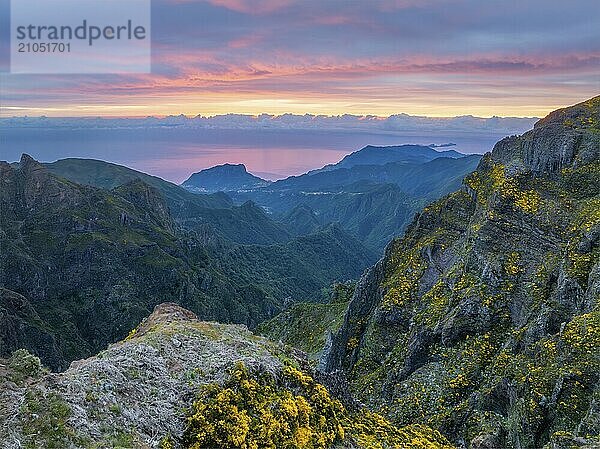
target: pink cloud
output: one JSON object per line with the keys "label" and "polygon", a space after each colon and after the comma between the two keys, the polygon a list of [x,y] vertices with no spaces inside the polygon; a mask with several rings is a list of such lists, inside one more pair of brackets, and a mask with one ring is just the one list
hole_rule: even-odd
{"label": "pink cloud", "polygon": [[[334,58],[313,58],[290,54],[282,55],[282,62],[249,61],[242,63],[220,61],[212,51],[183,53],[165,53],[160,56],[159,63],[176,66],[177,70],[175,74],[145,74],[133,76],[124,76],[108,82],[89,78],[74,84],[46,87],[44,91],[55,94],[72,94],[128,96],[147,95],[162,97],[194,92],[198,93],[205,92],[255,94],[267,97],[283,93],[300,97],[318,94],[324,98],[328,96],[352,96],[363,97],[381,94],[389,95],[398,90],[399,80],[392,81],[396,76],[408,81],[415,75],[424,80],[430,77],[446,81],[446,89],[454,89],[457,77],[461,79],[479,77],[477,82],[480,87],[492,89],[504,83],[497,75],[529,79],[533,76],[562,75],[570,72],[595,73],[600,62],[600,54],[576,55],[561,57],[540,57],[524,59],[516,57],[486,56],[470,59],[442,59],[420,56],[407,60],[379,59],[360,59],[351,62],[338,60]],[[420,82],[410,81],[420,87]],[[22,94],[29,89],[21,89]],[[20,90],[12,90],[16,95]]]}
{"label": "pink cloud", "polygon": [[[216,6],[223,7],[230,10],[246,14],[257,15],[269,14],[281,9],[285,8],[292,4],[294,0],[206,0],[206,2]],[[193,2],[196,0],[170,0],[174,3],[188,3]]]}

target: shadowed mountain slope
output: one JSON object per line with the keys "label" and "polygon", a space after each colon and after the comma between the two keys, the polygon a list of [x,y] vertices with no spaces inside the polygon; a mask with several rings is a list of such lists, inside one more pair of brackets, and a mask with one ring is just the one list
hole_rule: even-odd
{"label": "shadowed mountain slope", "polygon": [[[336,281],[354,278],[375,259],[360,243],[335,226],[320,230],[316,233],[273,245],[238,245],[223,239],[208,227],[187,230],[173,218],[161,192],[137,178],[111,190],[81,185],[56,176],[25,154],[17,166],[0,162],[0,250],[0,304],[5,314],[0,319],[3,323],[1,348],[3,356],[23,345],[41,357],[53,368],[64,368],[69,361],[88,355],[121,338],[158,303],[165,300],[175,301],[191,309],[204,318],[255,325],[280,310],[285,302],[318,300],[321,289]],[[23,324],[16,327],[14,320]]]}

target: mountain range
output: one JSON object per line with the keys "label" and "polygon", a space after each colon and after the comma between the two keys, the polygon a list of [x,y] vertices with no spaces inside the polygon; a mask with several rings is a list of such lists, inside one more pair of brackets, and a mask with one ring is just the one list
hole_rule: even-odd
{"label": "mountain range", "polygon": [[358,165],[384,165],[388,163],[398,162],[411,163],[424,163],[439,158],[461,158],[466,156],[454,150],[449,150],[439,151],[430,146],[416,145],[384,146],[375,146],[369,145],[358,151],[345,156],[340,162],[325,167],[320,171],[327,170],[333,170],[341,168],[351,168]]}
{"label": "mountain range", "polygon": [[402,145],[381,147],[367,146],[345,157],[339,162],[299,176],[293,176],[270,183],[247,173],[245,167],[228,165],[218,166],[193,175],[181,185],[192,192],[214,192],[222,189],[237,203],[252,201],[266,210],[277,220],[287,225],[291,232],[300,235],[327,224],[336,223],[371,249],[380,253],[391,238],[401,234],[415,212],[428,202],[452,191],[459,187],[464,176],[474,170],[481,155],[464,155],[453,150],[439,151],[431,147],[418,145]]}
{"label": "mountain range", "polygon": [[195,195],[170,182],[126,167],[97,160],[70,158],[43,165],[52,173],[79,184],[110,190],[129,182],[139,180],[159,191],[166,203],[173,218],[185,228],[200,230],[209,226],[211,231],[223,238],[239,243],[250,244],[264,244],[279,243],[289,240],[290,236],[285,230],[270,220],[262,210],[251,203],[236,206],[227,194],[219,193],[208,195]]}
{"label": "mountain range", "polygon": [[[430,202],[411,218],[405,232],[391,240],[376,264],[365,245],[333,222],[320,227],[320,214],[307,204],[295,204],[289,221],[278,223],[252,203],[238,205],[225,194],[197,195],[172,185],[151,184],[138,176],[112,185],[110,170],[127,178],[132,172],[93,161],[96,173],[82,174],[88,161],[69,161],[80,165],[81,184],[24,155],[18,164],[0,163],[0,358],[0,440],[5,448],[300,448],[563,449],[600,447],[600,96],[550,114],[525,133],[500,140],[455,190]],[[401,196],[400,178],[391,183],[326,177],[340,170],[363,170],[363,164],[281,181],[287,186],[319,179],[315,195],[343,193],[344,202],[354,193],[390,188]],[[265,219],[288,232],[278,244],[242,244],[233,231],[245,217],[243,207],[261,211]],[[469,158],[438,158],[415,165],[463,163]],[[392,162],[377,166],[390,176],[405,163]],[[252,333],[243,325],[210,323],[206,319],[257,325]],[[233,224],[220,233],[223,209]],[[174,203],[189,211],[178,216],[169,211]],[[448,186],[464,178],[456,175],[437,185]],[[347,209],[371,206],[349,203]],[[415,180],[432,173],[425,168]]]}
{"label": "mountain range", "polygon": [[[55,369],[65,368],[71,360],[92,354],[110,342],[121,338],[157,304],[168,299],[189,307],[205,319],[242,323],[253,326],[280,310],[288,301],[319,300],[321,289],[335,281],[355,278],[367,266],[375,260],[375,256],[359,242],[334,225],[321,228],[310,235],[291,237],[260,210],[251,204],[235,207],[221,196],[199,196],[154,178],[149,179],[158,189],[145,182],[143,176],[127,181],[132,172],[125,169],[92,161],[70,160],[47,167],[24,155],[18,164],[0,163],[0,177],[3,187],[0,197],[0,260],[1,354],[6,355],[18,347],[28,348],[41,357],[45,364]],[[73,169],[73,163],[78,169],[74,171],[87,182],[111,187],[113,182],[106,183],[106,174],[117,172],[126,183],[110,189],[75,183],[55,174],[59,170]],[[88,164],[94,169],[84,176]],[[170,214],[173,206],[180,213]]]}
{"label": "mountain range", "polygon": [[[7,355],[19,346],[32,350],[52,369],[64,369],[70,361],[93,354],[110,342],[120,339],[160,301],[177,301],[205,319],[256,325],[296,301],[323,301],[322,290],[333,282],[354,279],[377,258],[376,248],[382,246],[389,235],[397,233],[411,217],[416,203],[393,184],[362,182],[331,190],[331,195],[307,195],[308,200],[285,215],[275,217],[248,199],[235,203],[226,193],[196,194],[169,182],[126,167],[97,160],[71,158],[43,164],[24,154],[19,163],[1,163],[0,177],[4,186],[0,200],[0,248],[0,299],[2,329],[0,355]],[[225,170],[227,182],[235,184],[242,178],[256,181],[241,165],[232,165],[209,171],[209,179],[218,181]],[[374,214],[387,219],[374,221]],[[427,154],[437,154],[433,149],[426,149]]]}

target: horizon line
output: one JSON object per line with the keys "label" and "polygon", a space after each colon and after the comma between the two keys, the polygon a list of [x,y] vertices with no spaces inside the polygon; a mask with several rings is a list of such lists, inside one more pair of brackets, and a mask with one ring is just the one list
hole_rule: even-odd
{"label": "horizon line", "polygon": [[184,114],[186,113],[162,115],[161,114],[153,115],[66,115],[62,116],[56,115],[3,115],[2,110],[6,108],[0,108],[0,120],[3,119],[165,119],[169,118],[202,119],[220,118],[230,116],[247,117],[258,119],[262,117],[279,118],[288,116],[297,117],[332,118],[337,118],[348,117],[373,120],[385,120],[393,117],[402,116],[414,118],[445,119],[465,118],[486,119],[498,118],[503,119],[540,119],[543,117],[537,116],[522,116],[510,115],[506,116],[496,115],[487,116],[483,115],[464,114],[458,115],[431,115],[409,114],[404,112],[400,112],[388,115],[364,114],[353,114],[345,113],[335,114],[293,113],[272,114],[264,112],[255,114],[231,112],[219,114],[204,115],[200,113],[196,114]]}

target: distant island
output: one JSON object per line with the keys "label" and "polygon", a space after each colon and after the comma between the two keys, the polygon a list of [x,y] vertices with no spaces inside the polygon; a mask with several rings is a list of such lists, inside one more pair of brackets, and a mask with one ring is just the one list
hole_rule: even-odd
{"label": "distant island", "polygon": [[429,147],[433,148],[437,148],[452,147],[458,145],[455,143],[449,142],[451,143],[437,144],[430,144]]}

